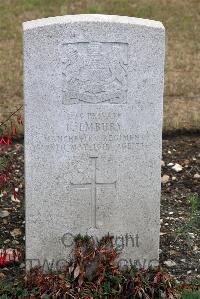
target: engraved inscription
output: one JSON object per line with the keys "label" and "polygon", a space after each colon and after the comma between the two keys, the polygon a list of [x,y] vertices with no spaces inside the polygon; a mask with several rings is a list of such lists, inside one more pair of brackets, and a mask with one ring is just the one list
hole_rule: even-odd
{"label": "engraved inscription", "polygon": [[61,49],[62,73],[62,102],[66,105],[84,103],[96,104],[101,103],[120,104],[126,102],[127,94],[127,78],[128,56],[128,46],[126,43],[110,42],[79,42],[75,43],[70,43],[62,44]]}
{"label": "engraved inscription", "polygon": [[93,173],[92,180],[90,183],[76,184],[71,182],[71,187],[73,188],[84,189],[88,187],[88,185],[91,189],[91,223],[93,228],[97,228],[96,210],[97,192],[97,186],[102,186],[107,187],[114,186],[116,189],[116,181],[115,181],[111,183],[105,183],[97,182],[97,177],[96,173],[97,169],[97,161],[98,157],[90,157],[91,161],[92,159],[93,167]]}

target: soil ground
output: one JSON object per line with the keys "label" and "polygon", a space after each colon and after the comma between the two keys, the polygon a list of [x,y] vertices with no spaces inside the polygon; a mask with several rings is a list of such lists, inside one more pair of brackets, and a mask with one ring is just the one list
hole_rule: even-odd
{"label": "soil ground", "polygon": [[[175,265],[168,265],[168,271],[180,281],[184,281],[190,279],[200,276],[200,218],[200,203],[191,227],[185,227],[189,218],[189,206],[186,200],[188,194],[200,194],[200,178],[194,178],[195,174],[200,174],[200,136],[194,135],[192,136],[164,137],[163,143],[163,158],[162,175],[169,175],[169,181],[162,185],[161,210],[160,254],[160,264],[166,269],[165,261],[169,261]],[[0,248],[17,248],[24,253],[25,239],[25,224],[24,181],[24,151],[23,142],[14,144],[5,149],[6,158],[11,157],[14,170],[14,176],[13,181],[15,185],[20,191],[16,201],[7,196],[0,198]],[[0,268],[1,277],[7,281],[20,278],[24,270],[24,263],[22,259],[20,263]],[[172,166],[168,166],[169,163],[177,163],[183,166],[182,171],[178,172],[172,169]],[[2,217],[4,211],[8,211],[9,215]]]}
{"label": "soil ground", "polygon": [[[170,177],[168,182],[162,185],[161,210],[161,222],[160,245],[161,250],[160,259],[161,265],[165,266],[164,262],[170,260],[176,263],[176,265],[167,269],[173,274],[181,281],[200,274],[200,201],[198,204],[196,216],[191,227],[187,227],[187,223],[189,218],[189,212],[190,206],[187,202],[187,195],[194,194],[200,197],[200,178],[196,178],[195,174],[200,174],[200,136],[181,136],[163,140],[163,160],[165,164],[162,168],[162,175],[167,175]],[[172,169],[172,166],[166,166],[170,163],[176,164],[177,163],[184,167],[179,173]]]}

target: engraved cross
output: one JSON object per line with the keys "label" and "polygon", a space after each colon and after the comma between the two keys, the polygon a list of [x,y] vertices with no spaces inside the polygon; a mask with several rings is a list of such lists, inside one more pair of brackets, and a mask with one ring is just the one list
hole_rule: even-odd
{"label": "engraved cross", "polygon": [[107,187],[114,186],[116,189],[116,181],[109,183],[105,183],[97,182],[97,161],[98,157],[93,156],[89,158],[92,159],[92,163],[93,171],[92,180],[90,183],[76,184],[75,184],[71,182],[71,187],[77,189],[85,189],[88,187],[92,188],[91,189],[91,221],[94,228],[97,228],[96,210],[97,204],[97,186],[102,186]]}

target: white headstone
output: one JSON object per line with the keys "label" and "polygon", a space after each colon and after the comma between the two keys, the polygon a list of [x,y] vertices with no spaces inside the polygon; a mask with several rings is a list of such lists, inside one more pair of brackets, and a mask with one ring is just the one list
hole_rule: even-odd
{"label": "white headstone", "polygon": [[79,233],[83,235],[88,234],[99,238],[109,233],[114,236],[115,243],[122,249],[121,258],[133,261],[138,260],[142,264],[158,258],[159,246],[160,172],[163,92],[164,38],[164,27],[160,22],[127,17],[99,15],[74,15],[37,20],[24,23],[24,86],[25,108],[25,168],[26,190],[26,259],[57,261],[64,258],[71,249],[70,245],[73,237]]}

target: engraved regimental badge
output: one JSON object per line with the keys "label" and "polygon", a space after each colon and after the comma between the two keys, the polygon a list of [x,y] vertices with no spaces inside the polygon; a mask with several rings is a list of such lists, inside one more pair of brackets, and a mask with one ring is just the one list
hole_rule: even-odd
{"label": "engraved regimental badge", "polygon": [[76,43],[70,43],[62,44],[61,49],[62,73],[62,98],[63,104],[68,105],[82,103],[96,104],[101,103],[119,104],[126,103],[127,93],[127,88],[128,46],[126,43],[110,42],[80,42]]}

